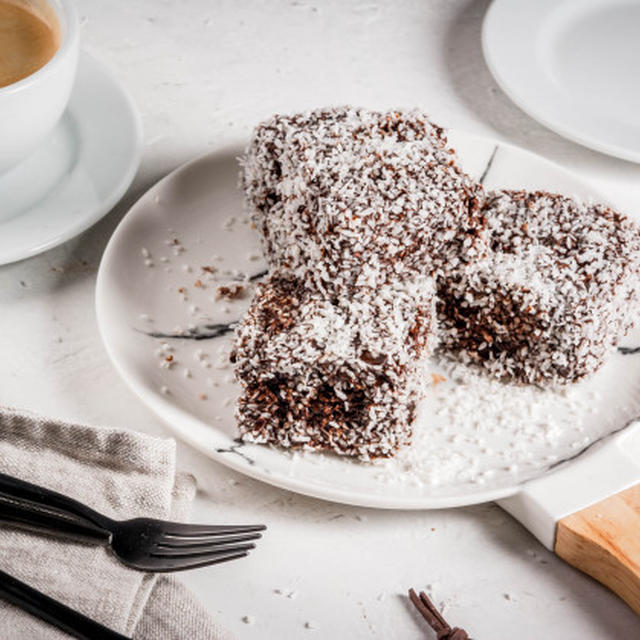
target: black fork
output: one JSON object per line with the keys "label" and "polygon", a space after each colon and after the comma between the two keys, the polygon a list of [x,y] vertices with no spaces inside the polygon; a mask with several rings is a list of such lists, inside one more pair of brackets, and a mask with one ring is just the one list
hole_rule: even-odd
{"label": "black fork", "polygon": [[0,474],[0,522],[11,525],[47,533],[80,542],[108,546],[124,565],[137,569],[152,572],[170,572],[202,567],[244,557],[255,547],[252,541],[261,537],[260,531],[265,529],[265,525],[195,525],[171,522],[148,518],[138,518],[122,521],[116,521],[101,514],[81,503],[64,495],[4,474]]}

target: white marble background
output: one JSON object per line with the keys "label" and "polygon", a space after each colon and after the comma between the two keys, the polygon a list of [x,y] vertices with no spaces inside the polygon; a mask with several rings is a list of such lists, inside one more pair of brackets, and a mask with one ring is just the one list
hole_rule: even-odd
{"label": "white marble background", "polygon": [[[194,155],[242,141],[256,121],[272,113],[332,103],[351,103],[374,107],[421,106],[442,124],[485,134],[525,147],[580,172],[628,212],[640,213],[640,166],[610,158],[565,141],[524,115],[499,90],[485,66],[480,49],[480,24],[488,2],[465,0],[328,1],[78,0],[84,48],[114,68],[137,102],[144,122],[146,143],[140,174],[122,203],[93,229],[47,254],[0,269],[0,402],[68,419],[127,427],[165,436],[169,432],[127,389],[110,365],[97,332],[93,303],[96,271],[107,239],[129,206],[153,182]],[[180,465],[197,475],[201,489],[194,513],[197,520],[266,521],[270,530],[250,559],[188,574],[185,579],[215,615],[241,638],[431,638],[424,625],[408,607],[404,595],[409,586],[429,588],[451,622],[468,629],[477,640],[560,638],[606,640],[640,637],[640,620],[615,596],[550,555],[527,532],[494,505],[430,512],[386,512],[346,507],[297,496],[239,476],[180,445]]]}

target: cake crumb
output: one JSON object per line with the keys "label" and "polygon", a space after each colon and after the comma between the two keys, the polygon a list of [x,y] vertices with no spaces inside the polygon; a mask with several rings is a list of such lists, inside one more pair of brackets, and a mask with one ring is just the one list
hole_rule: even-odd
{"label": "cake crumb", "polygon": [[446,378],[440,374],[436,373],[431,373],[432,384],[435,388],[436,387],[441,383],[446,381]]}
{"label": "cake crumb", "polygon": [[238,299],[244,297],[245,290],[246,288],[242,285],[232,285],[230,286],[221,286],[217,287],[216,292],[216,299],[225,298],[229,300],[233,300]]}

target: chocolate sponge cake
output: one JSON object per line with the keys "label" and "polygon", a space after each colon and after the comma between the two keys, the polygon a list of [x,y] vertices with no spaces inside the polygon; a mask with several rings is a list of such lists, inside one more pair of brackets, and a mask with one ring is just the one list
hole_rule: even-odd
{"label": "chocolate sponge cake", "polygon": [[314,279],[321,289],[333,289],[345,286],[376,285],[421,274],[436,276],[448,265],[471,260],[486,250],[482,239],[484,224],[480,211],[482,188],[468,177],[458,166],[443,129],[430,122],[425,115],[414,111],[379,112],[342,106],[288,116],[278,115],[259,125],[243,159],[242,179],[249,213],[262,235],[265,255],[272,268],[285,268]]}
{"label": "chocolate sponge cake", "polygon": [[489,233],[489,253],[485,258],[453,273],[440,286],[439,316],[443,348],[455,352],[466,361],[478,363],[496,377],[541,385],[567,384],[578,380],[598,369],[619,338],[627,331],[640,310],[637,291],[640,272],[640,230],[633,222],[605,206],[580,203],[568,197],[543,192],[499,191],[488,195],[483,210]]}
{"label": "chocolate sponge cake", "polygon": [[422,277],[410,282],[385,285],[375,290],[360,288],[347,295],[328,298],[292,274],[279,271],[259,285],[251,306],[237,330],[233,357],[236,375],[242,388],[236,412],[241,437],[247,441],[315,450],[331,450],[340,454],[371,458],[392,455],[399,446],[409,441],[416,402],[421,395],[424,382],[417,365],[433,351],[435,335],[435,313],[433,288],[429,279]]}

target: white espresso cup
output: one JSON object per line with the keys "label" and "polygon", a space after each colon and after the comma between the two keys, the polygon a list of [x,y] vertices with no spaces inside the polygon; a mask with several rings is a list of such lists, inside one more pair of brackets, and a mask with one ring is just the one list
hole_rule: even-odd
{"label": "white espresso cup", "polygon": [[43,16],[54,14],[59,26],[59,46],[51,59],[35,72],[11,84],[0,88],[0,175],[18,164],[35,150],[53,129],[63,113],[68,103],[76,72],[79,47],[79,26],[75,8],[69,0],[12,0],[17,4],[21,4]]}

